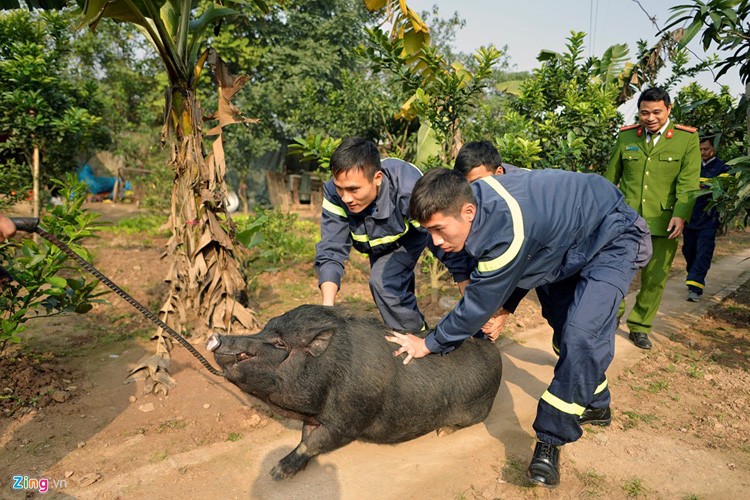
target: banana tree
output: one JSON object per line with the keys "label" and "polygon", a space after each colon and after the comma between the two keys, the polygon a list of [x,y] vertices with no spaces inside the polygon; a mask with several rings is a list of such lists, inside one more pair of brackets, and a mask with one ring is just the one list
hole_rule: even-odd
{"label": "banana tree", "polygon": [[[234,226],[227,214],[225,203],[226,191],[222,128],[230,123],[249,123],[230,102],[246,82],[248,77],[232,75],[217,53],[206,46],[209,30],[218,31],[224,18],[240,14],[231,6],[239,6],[267,11],[268,5],[262,0],[224,1],[224,5],[194,0],[84,0],[79,27],[95,28],[104,19],[133,23],[147,38],[161,57],[169,80],[169,86],[165,91],[164,119],[161,140],[170,150],[169,162],[175,173],[170,221],[171,237],[166,246],[166,253],[171,262],[166,280],[170,287],[168,296],[160,311],[163,321],[180,330],[190,321],[198,320],[204,328],[230,330],[238,324],[247,329],[256,326],[253,312],[240,302],[245,283],[238,257],[241,248],[234,242]],[[165,391],[175,383],[168,373],[170,344],[168,340],[157,331],[157,354],[144,358],[132,375],[145,378],[146,390]],[[206,63],[210,68],[219,93],[218,110],[205,117],[196,94],[199,78]],[[204,149],[203,136],[216,136],[209,152]],[[218,124],[204,133],[203,120],[216,119]]]}

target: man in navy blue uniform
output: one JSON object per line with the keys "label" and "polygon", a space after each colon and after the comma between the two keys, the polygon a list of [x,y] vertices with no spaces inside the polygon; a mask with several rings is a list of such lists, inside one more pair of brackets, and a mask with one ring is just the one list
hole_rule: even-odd
{"label": "man in navy blue uniform", "polygon": [[539,401],[534,427],[538,441],[526,475],[535,483],[553,487],[559,483],[559,446],[579,439],[582,433],[579,420],[587,411],[600,412],[609,407],[610,399],[605,372],[613,357],[618,307],[629,286],[637,267],[644,265],[651,253],[650,236],[644,220],[625,203],[619,190],[600,176],[554,170],[530,171],[523,174],[486,177],[470,185],[459,172],[442,169],[430,170],[415,186],[410,203],[410,215],[430,232],[434,244],[447,252],[465,252],[477,262],[459,304],[424,338],[409,334],[395,334],[386,338],[401,345],[393,355],[407,354],[404,363],[434,353],[448,353],[481,328],[517,288],[528,289],[565,280],[572,284],[568,289],[556,289],[555,293],[566,314],[561,315],[562,325],[552,325],[561,331],[558,360],[552,382]]}
{"label": "man in navy blue uniform", "polygon": [[706,209],[711,199],[710,186],[705,183],[708,179],[724,175],[729,171],[729,167],[720,159],[716,155],[711,136],[700,139],[700,149],[702,164],[700,173],[701,191],[696,199],[691,218],[685,227],[683,234],[683,244],[682,251],[687,263],[687,276],[686,283],[688,290],[687,300],[693,302],[699,301],[705,286],[705,279],[710,267],[715,245],[715,239],[719,224],[719,217],[715,208]]}
{"label": "man in navy blue uniform", "polygon": [[[376,145],[369,140],[353,137],[344,139],[331,156],[332,179],[324,183],[324,194],[321,219],[321,240],[316,247],[315,268],[318,275],[323,305],[334,305],[351,247],[369,256],[371,269],[369,284],[373,298],[386,325],[397,331],[421,331],[425,326],[424,317],[416,305],[414,268],[429,239],[428,233],[408,218],[408,210],[412,188],[422,175],[421,171],[411,164],[399,159],[388,158],[381,161]],[[464,282],[468,277],[469,268],[462,270],[462,260],[436,250],[437,257],[449,265],[455,280]]]}

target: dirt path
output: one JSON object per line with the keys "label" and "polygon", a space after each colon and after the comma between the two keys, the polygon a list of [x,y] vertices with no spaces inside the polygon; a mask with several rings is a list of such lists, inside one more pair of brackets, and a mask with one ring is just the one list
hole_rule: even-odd
{"label": "dirt path", "polygon": [[[532,424],[538,399],[551,379],[555,358],[550,347],[551,332],[546,326],[524,330],[501,343],[505,375],[491,415],[485,422],[440,439],[433,434],[394,446],[354,443],[312,461],[305,471],[289,481],[273,482],[267,471],[299,442],[300,423],[275,417],[228,383],[207,373],[184,349],[175,348],[172,372],[180,384],[166,396],[138,395],[135,386],[122,384],[126,371],[151,349],[145,337],[116,339],[67,358],[81,372],[80,379],[68,381],[75,396],[71,401],[0,421],[0,498],[22,498],[26,492],[11,492],[10,477],[17,475],[67,482],[50,491],[53,498],[319,498],[323,499],[484,498],[569,498],[574,497],[735,498],[750,487],[750,445],[747,440],[750,423],[735,416],[748,413],[750,350],[738,348],[745,365],[730,373],[719,367],[699,365],[691,358],[697,349],[674,342],[686,328],[701,326],[706,310],[722,301],[750,277],[750,250],[723,258],[712,267],[705,301],[695,304],[684,301],[681,272],[671,278],[655,329],[655,351],[646,354],[628,343],[626,332],[618,331],[616,359],[608,373],[614,397],[615,420],[609,429],[589,429],[580,441],[564,448],[562,456],[563,485],[554,490],[529,487],[522,478],[533,446]],[[82,316],[74,330],[62,320],[59,344],[83,345],[90,336],[112,331],[111,314]],[[105,270],[122,283],[128,269],[142,262],[157,262],[158,249],[141,248],[131,260]],[[723,410],[706,406],[723,390],[737,406]],[[120,330],[149,328],[133,315],[116,321]],[[158,297],[161,290],[152,287],[140,292],[145,303]],[[699,380],[690,373],[693,364],[705,372]],[[687,392],[680,389],[682,383],[691,384]],[[163,275],[157,264],[151,273]]]}

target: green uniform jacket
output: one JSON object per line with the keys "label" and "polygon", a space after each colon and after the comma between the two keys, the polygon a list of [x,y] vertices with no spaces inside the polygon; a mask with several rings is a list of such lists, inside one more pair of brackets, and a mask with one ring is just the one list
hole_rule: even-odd
{"label": "green uniform jacket", "polygon": [[653,236],[668,236],[667,228],[671,217],[679,217],[686,220],[690,219],[694,202],[694,196],[699,187],[701,160],[698,135],[694,129],[674,124],[670,121],[662,136],[654,147],[646,144],[646,132],[641,126],[637,125],[622,128],[604,176],[620,188],[624,195],[626,202],[644,218]]}

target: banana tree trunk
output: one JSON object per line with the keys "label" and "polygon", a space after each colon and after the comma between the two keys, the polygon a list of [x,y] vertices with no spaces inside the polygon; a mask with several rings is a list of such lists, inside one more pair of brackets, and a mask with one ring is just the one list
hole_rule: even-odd
{"label": "banana tree trunk", "polygon": [[[168,323],[180,326],[199,323],[206,328],[230,331],[234,318],[248,328],[254,326],[253,314],[239,302],[245,283],[238,260],[241,248],[233,242],[233,225],[225,207],[226,190],[223,154],[219,137],[214,145],[212,153],[206,157],[203,146],[201,108],[192,89],[174,87],[168,92],[167,101],[175,133],[170,145],[171,150],[170,163],[175,171],[170,222],[172,236],[167,244],[167,254],[172,262],[166,280],[170,286],[169,296],[161,311]],[[220,154],[221,162],[215,161]]]}
{"label": "banana tree trunk", "polygon": [[[162,140],[168,143],[170,150],[169,162],[175,172],[172,193],[170,224],[172,234],[166,246],[166,256],[171,263],[165,280],[169,285],[168,297],[160,310],[161,319],[178,331],[187,330],[199,335],[216,330],[231,332],[236,324],[246,331],[258,326],[253,311],[243,304],[245,283],[240,261],[243,247],[236,245],[233,237],[234,225],[226,210],[225,166],[220,133],[212,145],[212,150],[207,156],[203,146],[202,117],[200,105],[193,90],[186,85],[174,86],[166,92],[166,117]],[[156,334],[157,345],[155,354],[145,356],[131,373],[134,379],[144,381],[143,392],[166,392],[177,384],[168,372],[170,360],[171,340],[158,330]]]}

